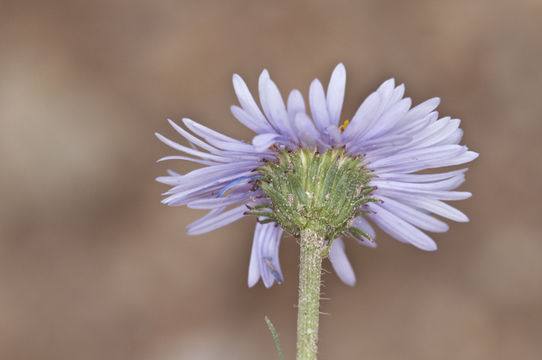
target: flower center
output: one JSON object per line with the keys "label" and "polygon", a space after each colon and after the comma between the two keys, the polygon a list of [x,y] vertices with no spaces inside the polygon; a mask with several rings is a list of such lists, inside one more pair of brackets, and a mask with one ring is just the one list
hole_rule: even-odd
{"label": "flower center", "polygon": [[248,214],[261,216],[260,222],[275,222],[288,232],[297,237],[303,229],[317,229],[326,239],[331,240],[350,229],[353,218],[365,212],[360,208],[369,201],[376,201],[369,196],[373,189],[368,184],[373,175],[369,170],[365,169],[365,164],[362,157],[353,157],[345,154],[344,148],[330,150],[322,154],[314,150],[300,149],[294,152],[285,150],[279,152],[275,161],[269,162],[259,168],[263,177],[256,180],[256,186],[260,187],[271,201],[251,209]]}

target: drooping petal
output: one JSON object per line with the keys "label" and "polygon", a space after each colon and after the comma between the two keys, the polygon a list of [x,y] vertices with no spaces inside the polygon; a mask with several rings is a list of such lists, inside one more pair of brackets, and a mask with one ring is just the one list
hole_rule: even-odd
{"label": "drooping petal", "polygon": [[345,246],[342,238],[336,238],[331,242],[331,246],[329,254],[329,259],[336,273],[341,280],[347,285],[352,286],[355,284],[356,280],[354,272],[345,252]]}
{"label": "drooping petal", "polygon": [[254,286],[261,277],[265,287],[269,288],[276,282],[280,283],[284,282],[279,260],[279,250],[280,240],[283,230],[274,223],[264,224],[257,223],[255,230],[249,268],[248,283],[249,287]]}
{"label": "drooping petal", "polygon": [[256,228],[253,241],[252,246],[249,264],[248,279],[248,286],[253,287],[259,280],[261,275],[260,270],[258,255],[259,242],[260,242],[259,235],[257,238],[257,233],[259,233],[258,225],[261,224],[256,224]]}

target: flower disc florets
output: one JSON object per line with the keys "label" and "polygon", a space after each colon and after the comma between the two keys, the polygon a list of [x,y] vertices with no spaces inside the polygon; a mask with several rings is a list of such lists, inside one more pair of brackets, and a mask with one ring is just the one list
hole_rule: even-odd
{"label": "flower disc florets", "polygon": [[264,176],[258,180],[258,185],[272,202],[259,205],[248,213],[262,217],[264,222],[274,222],[278,224],[286,231],[297,237],[303,229],[309,228],[317,231],[328,240],[332,240],[345,232],[349,232],[358,237],[362,236],[369,238],[367,234],[360,234],[361,230],[351,225],[354,218],[363,214],[362,206],[371,201],[377,201],[369,195],[374,189],[368,184],[373,175],[370,170],[365,169],[362,156],[353,157],[345,154],[344,148],[332,149],[320,154],[317,150],[301,148],[295,151],[284,150],[279,152],[275,160],[268,162],[258,169]]}

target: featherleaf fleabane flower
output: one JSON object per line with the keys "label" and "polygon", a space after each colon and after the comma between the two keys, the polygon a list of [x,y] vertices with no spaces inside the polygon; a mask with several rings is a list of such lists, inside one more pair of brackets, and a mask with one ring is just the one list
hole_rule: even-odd
{"label": "featherleaf fleabane flower", "polygon": [[350,119],[340,123],[346,80],[346,69],[340,63],[333,72],[326,92],[319,80],[315,79],[310,85],[308,98],[310,114],[306,109],[303,97],[298,90],[291,91],[285,104],[279,90],[265,69],[259,79],[259,96],[262,111],[239,75],[233,75],[233,85],[241,106],[232,106],[231,111],[238,120],[256,133],[250,144],[221,134],[189,119],[182,119],[186,129],[170,120],[171,126],[189,142],[190,146],[184,146],[157,134],[160,141],[185,154],[165,157],[160,160],[180,159],[206,165],[184,175],[171,171],[156,180],[171,186],[162,202],[172,206],[186,205],[192,208],[210,210],[208,214],[188,225],[188,234],[200,234],[222,227],[250,214],[258,216],[249,266],[248,286],[253,286],[261,278],[266,288],[283,280],[279,262],[278,249],[283,230],[296,236],[309,221],[313,225],[315,217],[324,222],[323,236],[329,244],[329,258],[340,279],[352,286],[355,282],[355,275],[345,253],[345,247],[342,237],[346,235],[369,247],[375,247],[375,232],[371,222],[396,239],[424,250],[436,250],[436,243],[423,231],[442,232],[448,231],[448,224],[433,215],[460,222],[468,221],[466,215],[443,201],[467,199],[471,193],[453,190],[464,182],[466,169],[428,173],[419,171],[463,164],[472,161],[478,154],[459,144],[463,133],[459,126],[460,120],[447,117],[440,118],[435,110],[441,100],[433,98],[411,108],[411,100],[404,97],[404,85],[395,86],[394,79],[387,80],[373,93],[368,96]]}

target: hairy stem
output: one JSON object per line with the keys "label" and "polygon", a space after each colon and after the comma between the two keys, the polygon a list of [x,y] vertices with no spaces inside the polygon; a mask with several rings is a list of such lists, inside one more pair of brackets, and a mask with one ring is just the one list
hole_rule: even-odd
{"label": "hairy stem", "polygon": [[316,360],[318,336],[319,312],[320,288],[322,259],[325,246],[324,239],[316,232],[310,229],[301,230],[300,239],[300,262],[299,285],[298,315],[297,328],[297,360]]}

